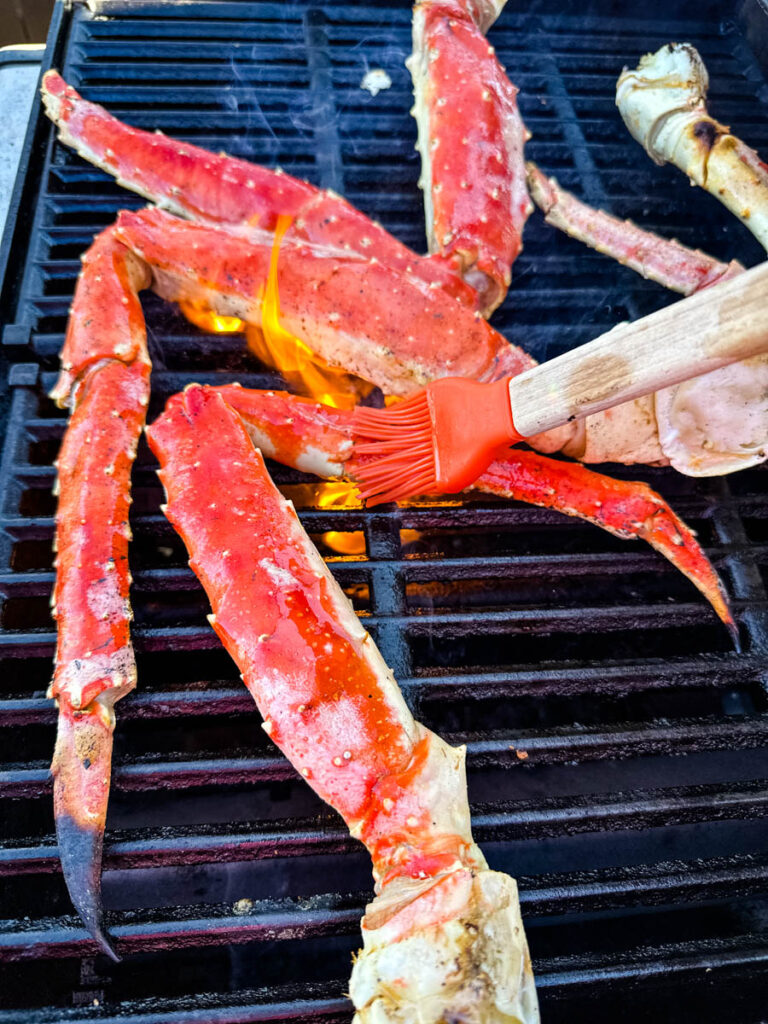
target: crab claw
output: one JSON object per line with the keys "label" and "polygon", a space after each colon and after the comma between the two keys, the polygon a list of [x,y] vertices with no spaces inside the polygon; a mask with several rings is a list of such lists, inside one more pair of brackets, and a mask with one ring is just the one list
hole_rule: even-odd
{"label": "crab claw", "polygon": [[643,539],[667,559],[692,582],[708,601],[729,632],[735,647],[739,650],[739,633],[730,608],[726,590],[693,532],[673,511],[664,499],[643,482],[618,480],[593,471],[580,464],[551,459],[532,451],[512,449],[505,458],[494,461],[473,486],[481,491],[550,508],[588,521],[623,539]]}
{"label": "crab claw", "polygon": [[75,710],[66,702],[60,707],[56,745],[51,769],[54,779],[54,813],[60,858],[65,881],[72,901],[86,928],[105,954],[115,961],[120,961],[104,928],[101,892],[101,868],[103,841],[109,792],[114,723],[114,714],[111,708],[95,699],[85,710]]}

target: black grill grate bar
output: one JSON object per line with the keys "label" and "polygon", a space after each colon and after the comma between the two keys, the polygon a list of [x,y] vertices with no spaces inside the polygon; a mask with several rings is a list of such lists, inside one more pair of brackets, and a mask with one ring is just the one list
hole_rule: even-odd
{"label": "black grill grate bar", "polygon": [[[534,609],[509,608],[499,611],[493,609],[483,611],[483,634],[489,636],[524,634],[531,636],[561,634],[581,634],[586,629],[605,633],[632,630],[671,630],[700,625],[713,625],[711,609],[705,603],[672,605],[661,602],[657,605]],[[435,613],[428,616],[365,614],[364,625],[373,632],[386,626],[390,634],[395,629],[400,636],[431,638],[435,640],[477,636],[477,612],[457,612]],[[219,645],[215,635],[208,627],[191,625],[172,627],[135,626],[132,632],[135,648],[141,652],[165,649],[188,650]],[[51,656],[55,643],[55,632],[37,631],[4,632],[0,637],[0,651],[9,656],[26,656],[32,649]],[[727,649],[726,639],[718,646]],[[768,601],[757,606],[761,612]],[[741,608],[735,606],[736,618]],[[589,626],[584,622],[588,614]]]}
{"label": "black grill grate bar", "polygon": [[[116,1012],[101,1013],[95,1019],[92,1012],[68,1009],[58,1009],[53,1012],[31,1010],[25,1013],[24,1024],[86,1024],[96,1019],[102,1024],[176,1024],[243,1024],[261,1024],[295,1019],[301,1021],[316,1021],[325,1024],[348,1024],[351,1012],[350,1002],[339,998],[312,998],[292,990],[277,992],[273,989],[268,993],[243,993],[240,998],[201,996],[193,1000],[182,999],[134,1001],[117,1005]],[[18,1014],[0,1012],[0,1024],[20,1024]],[[190,1004],[182,1009],[178,1008],[180,1003]],[[248,995],[259,1001],[249,1002]]]}
{"label": "black grill grate bar", "polygon": [[[491,697],[548,697],[609,694],[617,699],[628,694],[687,689],[732,691],[735,655],[673,663],[608,665],[595,669],[584,667],[526,670],[515,668],[502,672],[454,674],[447,673],[402,678],[400,684],[414,699],[435,698],[458,700],[479,700]],[[152,690],[152,680],[146,680],[144,689],[136,692],[120,709],[120,722],[160,719],[166,716],[220,716],[254,711],[253,700],[242,685],[216,687],[206,680],[191,683],[182,690]],[[49,725],[55,723],[56,711],[51,701],[41,696],[0,699],[0,726],[13,728],[28,725]],[[766,673],[764,655],[758,654],[751,657],[739,656],[739,686],[764,686]]]}
{"label": "black grill grate bar", "polygon": [[[555,511],[515,502],[496,502],[479,497],[458,505],[437,505],[416,501],[410,506],[404,505],[387,513],[400,529],[427,530],[468,529],[559,526],[563,531],[574,531],[588,528],[576,520],[567,518]],[[298,513],[311,532],[321,532],[335,528],[344,530],[360,529],[367,520],[359,509],[320,509],[301,506]],[[55,523],[53,515],[31,515],[7,514],[2,517],[3,528],[19,539],[25,536],[52,537]],[[685,520],[708,519],[715,503],[714,496],[690,494],[670,497],[676,510]],[[734,496],[733,506],[743,515],[760,520],[767,518],[765,500],[759,493],[748,493]],[[150,533],[168,533],[167,521],[161,513],[146,513],[131,518],[135,530]],[[35,467],[22,462],[14,482],[21,483],[27,476],[33,484],[54,482],[49,467]],[[705,549],[716,558],[741,545],[741,541],[730,544],[726,541]],[[647,555],[622,546],[616,557],[643,560]],[[764,545],[751,542],[748,550],[762,553]],[[583,559],[600,558],[601,552],[583,552]],[[294,483],[311,479],[296,473]],[[276,465],[276,474],[286,475],[290,472]],[[593,537],[603,540],[603,535],[594,530]],[[278,477],[279,486],[286,486],[288,482]],[[542,553],[541,558],[558,557],[549,553]],[[659,571],[664,571],[663,562],[656,561]],[[575,552],[573,561],[578,564],[580,555]],[[617,470],[616,478],[629,475]],[[644,473],[649,479],[653,487],[651,474]]]}
{"label": "black grill grate bar", "polygon": [[[221,945],[306,939],[326,935],[351,935],[359,930],[360,903],[348,909],[331,911],[327,909],[269,912],[262,908],[254,917],[228,913],[222,908],[218,914],[205,916],[181,913],[175,916],[148,915],[149,921],[132,924],[120,924],[120,915],[115,915],[115,924],[109,927],[125,955],[170,950],[193,946],[197,948]],[[62,958],[89,955],[95,946],[83,929],[70,926],[63,922],[48,920],[43,929],[35,928],[35,922],[0,922],[0,962],[10,963],[30,958],[30,949],[36,958]],[[132,918],[145,916],[132,911]]]}
{"label": "black grill grate bar", "polygon": [[[512,802],[502,809],[486,810],[474,806],[473,831],[479,843],[593,833],[597,835],[612,832],[720,821],[761,819],[768,814],[768,790],[764,779],[644,791],[589,794],[574,797]],[[182,840],[181,863],[226,859],[228,849],[236,849],[238,858],[256,856],[262,851],[272,858],[275,852],[275,835],[291,854],[297,824],[291,820],[284,829],[264,836],[262,832],[230,835],[217,830],[215,840],[206,841],[203,826],[192,839],[192,848]],[[170,854],[170,861],[181,854],[170,838],[175,830],[168,826],[160,840],[149,840],[131,859],[131,863],[157,863]],[[193,764],[180,766],[182,784],[192,777],[194,785],[217,786],[215,772],[196,772]],[[151,766],[142,766],[144,770],[138,780],[138,787],[125,787],[126,773],[117,773],[114,789],[125,792],[150,790]],[[6,870],[14,872],[15,849],[20,849],[20,864],[27,860],[26,846],[5,847]],[[310,851],[318,841],[316,827],[313,821],[303,823],[300,832],[302,836],[308,831]],[[340,827],[324,839],[336,848],[347,836]],[[171,789],[177,780],[158,771],[153,782]],[[38,779],[28,795],[38,798],[45,792],[42,780]],[[254,776],[246,773],[238,779],[233,771],[231,781],[248,784]],[[278,764],[276,775],[268,780],[282,779],[287,770]]]}
{"label": "black grill grate bar", "polygon": [[[520,876],[521,903],[527,913],[536,916],[587,911],[600,912],[621,907],[656,906],[675,902],[686,896],[694,901],[718,900],[732,894],[737,884],[740,898],[746,898],[763,888],[768,878],[768,861],[765,856],[735,856],[692,861],[670,861],[635,865],[630,868],[609,868],[551,873],[544,876]],[[183,848],[184,841],[166,838],[166,848],[149,840],[111,842],[107,851],[106,866],[108,870],[205,863],[204,852],[198,847]],[[0,848],[0,873],[57,874],[61,871],[54,846],[41,844],[14,851]],[[279,900],[252,901],[251,915],[305,908],[306,897],[287,897]],[[365,892],[348,897],[329,892],[312,898],[312,908],[331,910],[352,899],[356,912],[370,895]],[[232,842],[225,847],[223,837],[216,837],[216,863],[244,860],[253,855],[246,835],[242,849]],[[306,833],[296,837],[299,855],[315,854],[335,840],[330,832]],[[267,843],[287,836],[283,833],[261,834],[259,845],[253,843],[257,857],[267,855]],[[190,919],[195,916],[196,908],[180,907],[178,913]],[[162,911],[142,911],[146,920],[161,919]],[[28,931],[39,927],[39,923],[20,923],[21,928]],[[339,835],[338,853],[344,852],[344,837]],[[63,918],[69,928],[75,919]],[[218,917],[225,915],[224,909],[218,909]],[[213,909],[207,905],[207,914],[212,915]]]}
{"label": "black grill grate bar", "polygon": [[[768,715],[759,718],[681,721],[673,725],[657,722],[621,726],[607,730],[603,727],[582,727],[577,732],[567,728],[553,729],[544,733],[523,729],[515,731],[514,736],[479,740],[471,739],[465,734],[445,734],[450,743],[466,743],[470,771],[477,767],[507,767],[516,765],[517,748],[534,758],[537,767],[549,765],[654,755],[677,755],[692,751],[734,750],[764,747],[768,739]],[[196,758],[192,761],[180,754],[169,760],[123,758],[113,773],[113,788],[126,792],[211,786],[223,788],[244,783],[252,784],[293,779],[297,775],[289,762],[278,753],[257,757]],[[51,788],[49,765],[29,763],[22,767],[11,765],[0,771],[0,798],[13,799],[34,796]]]}
{"label": "black grill grate bar", "polygon": [[[369,896],[368,892],[343,895],[334,893],[311,897],[311,907],[304,898],[251,901],[241,913],[233,913],[230,906],[186,906],[156,911],[137,911],[113,914],[110,929],[124,953],[140,953],[191,945],[202,947],[229,943],[280,941],[323,935],[354,935],[358,928],[361,907]],[[618,909],[626,911],[667,905],[683,898],[694,903],[704,901],[711,903],[730,897],[736,885],[742,900],[760,891],[768,879],[767,863],[737,862],[723,867],[714,862],[655,864],[649,872],[596,872],[597,878],[576,873],[552,876],[552,885],[542,886],[540,879],[520,877],[521,904],[529,919],[559,915],[587,908],[593,916]],[[84,955],[93,945],[86,932],[70,917],[45,920],[43,929],[39,920],[0,922],[0,931],[9,938],[0,940],[0,963],[27,959],[29,947],[34,947],[36,958]],[[535,937],[536,921],[530,928]]]}
{"label": "black grill grate bar", "polygon": [[[218,864],[258,860],[269,860],[313,856],[319,854],[359,854],[360,847],[336,820],[329,819],[325,827],[319,828],[316,820],[303,824],[291,821],[278,828],[272,823],[257,830],[244,828],[224,830],[212,826],[169,827],[156,834],[147,829],[138,830],[128,838],[121,838],[125,833],[111,833],[105,852],[105,862],[108,868],[115,870],[203,864]],[[59,874],[61,870],[54,835],[31,845],[12,845],[6,841],[0,844],[0,877],[27,874]]]}
{"label": "black grill grate bar", "polygon": [[[438,568],[427,560],[396,560],[385,562],[369,559],[362,561],[346,561],[329,559],[329,568],[341,584],[369,580],[381,570],[397,573],[407,582],[430,582],[441,577],[455,582],[460,580],[533,579],[548,573],[573,577],[599,575],[603,577],[660,570],[657,559],[650,553],[630,552],[617,556],[614,552],[535,556],[472,556],[442,559]],[[193,572],[183,567],[138,569],[133,573],[133,592],[140,593],[187,591],[201,589]],[[48,596],[51,592],[55,578],[53,570],[0,573],[0,593],[9,596]],[[742,544],[722,545],[709,549],[708,556],[717,566],[726,555],[748,550],[760,563],[768,557],[768,545],[751,545],[745,540]],[[317,522],[308,521],[315,530],[320,528]]]}
{"label": "black grill grate bar", "polygon": [[[599,968],[588,965],[579,964],[577,958],[557,958],[543,964],[543,971],[537,975],[537,986],[542,990],[551,986],[566,987],[588,983],[608,986],[616,980],[630,981],[633,976],[650,980],[654,975],[691,974],[691,982],[698,981],[702,971],[728,971],[729,967],[742,965],[761,973],[768,958],[763,938],[758,932],[734,939],[707,939],[696,942],[643,947],[636,950],[637,962],[628,961],[623,953],[602,955]],[[638,973],[638,967],[642,962],[646,966]]]}

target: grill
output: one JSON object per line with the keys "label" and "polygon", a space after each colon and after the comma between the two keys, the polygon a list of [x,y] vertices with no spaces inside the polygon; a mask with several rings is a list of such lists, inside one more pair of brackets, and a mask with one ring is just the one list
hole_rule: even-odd
{"label": "grill", "polygon": [[[694,588],[653,552],[543,510],[489,500],[422,502],[370,512],[320,507],[325,486],[277,465],[274,474],[392,666],[417,717],[452,741],[467,741],[475,833],[493,866],[518,877],[545,1022],[603,1019],[764,1021],[768,862],[766,737],[768,501],[762,469],[723,479],[691,480],[663,470],[615,471],[651,483],[696,530],[730,589],[743,642],[737,654]],[[9,363],[6,437],[0,475],[0,1022],[241,1023],[256,1021],[344,1021],[351,1013],[343,994],[362,908],[371,891],[369,858],[264,736],[255,707],[205,620],[206,603],[178,540],[159,511],[160,488],[145,446],[135,465],[132,557],[139,691],[119,705],[104,877],[105,902],[124,963],[96,956],[67,899],[57,860],[48,772],[56,715],[45,695],[55,641],[47,602],[52,585],[53,467],[66,421],[48,399],[82,251],[119,210],[143,204],[60,145],[36,111],[0,260],[5,266],[3,351]],[[410,49],[410,11],[407,3],[157,3],[146,0],[57,5],[44,62],[126,121],[271,165],[336,189],[415,249],[425,249],[406,56]],[[533,158],[588,201],[726,259],[755,263],[765,255],[733,218],[671,168],[656,168],[629,138],[613,105],[617,70],[670,39],[696,43],[711,70],[713,114],[766,153],[768,87],[747,39],[767,37],[756,5],[746,31],[725,4],[644,3],[641,18],[617,16],[614,2],[509,6],[490,36],[520,93]],[[668,294],[546,227],[533,216],[509,298],[493,322],[542,360],[670,301]],[[155,296],[145,298],[154,370],[151,417],[190,380],[264,387],[280,383],[246,354],[239,336],[205,336]],[[364,533],[365,555],[340,557],[327,546],[327,531]],[[374,98],[358,87],[364,72],[384,67],[394,85]]]}

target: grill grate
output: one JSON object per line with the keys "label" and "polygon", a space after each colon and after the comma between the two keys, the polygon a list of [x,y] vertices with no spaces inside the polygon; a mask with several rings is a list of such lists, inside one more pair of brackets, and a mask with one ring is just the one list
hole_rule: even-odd
{"label": "grill grate", "polygon": [[[417,716],[449,739],[468,742],[470,791],[476,834],[493,866],[517,875],[546,1021],[624,1018],[762,1020],[766,1003],[766,692],[768,521],[765,471],[697,482],[662,470],[615,471],[650,481],[697,531],[733,597],[744,649],[737,655],[694,588],[652,552],[543,510],[485,499],[376,510],[318,508],[324,486],[277,465],[274,473],[393,668]],[[105,901],[126,961],[116,966],[97,956],[71,911],[57,863],[47,768],[56,724],[45,698],[55,637],[46,602],[52,585],[53,461],[66,423],[45,396],[51,385],[82,251],[120,208],[142,203],[58,144],[40,121],[14,231],[7,241],[5,350],[12,355],[8,428],[0,474],[0,994],[0,1022],[227,1022],[349,1019],[343,993],[370,880],[369,859],[264,737],[254,705],[204,619],[206,604],[175,535],[159,511],[160,492],[151,457],[142,446],[135,471],[132,553],[140,690],[120,704],[104,878]],[[130,122],[272,165],[338,190],[416,249],[425,248],[405,58],[411,46],[408,4],[162,3],[110,0],[105,21],[81,7],[59,12],[48,56],[83,93]],[[491,39],[518,85],[533,158],[587,200],[725,258],[761,259],[761,249],[720,206],[642,156],[621,125],[611,98],[617,69],[674,37],[697,43],[711,71],[714,113],[764,152],[768,151],[767,86],[743,38],[718,5],[663,7],[663,19],[614,18],[609,0],[573,14],[539,3],[527,14],[504,11]],[[534,215],[498,326],[543,359],[670,300],[663,291],[550,230]],[[205,337],[153,295],[145,299],[154,362],[152,416],[189,380],[274,387],[235,336]],[[322,538],[328,530],[364,534],[364,556],[336,557]],[[384,67],[394,86],[373,99],[358,85],[368,67]]]}

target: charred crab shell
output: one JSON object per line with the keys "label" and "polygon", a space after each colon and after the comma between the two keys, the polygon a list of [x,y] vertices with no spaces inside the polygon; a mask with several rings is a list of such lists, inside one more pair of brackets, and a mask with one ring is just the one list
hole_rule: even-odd
{"label": "charred crab shell", "polygon": [[674,133],[679,130],[672,118],[696,111],[694,118],[700,114],[709,83],[707,70],[696,49],[689,44],[670,43],[652,54],[646,54],[633,70],[625,68],[617,83],[616,103],[630,132],[656,162],[662,164],[672,159],[669,149]]}

